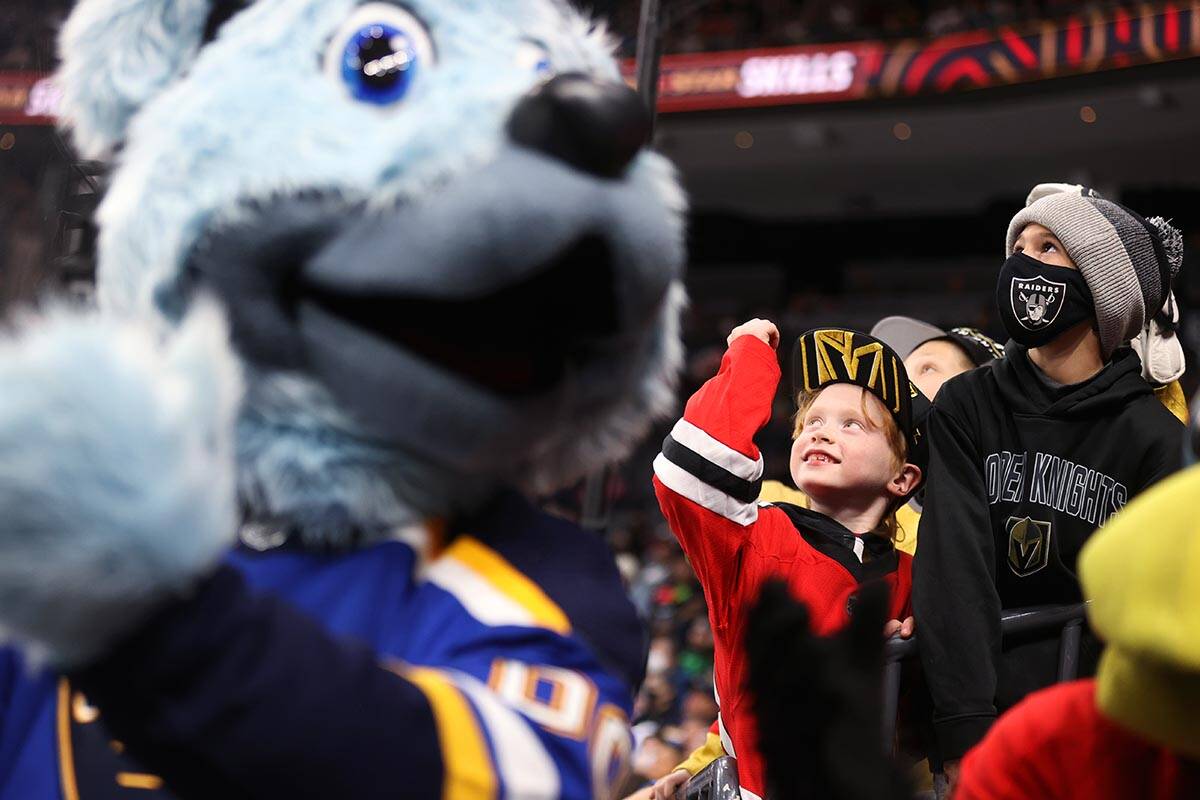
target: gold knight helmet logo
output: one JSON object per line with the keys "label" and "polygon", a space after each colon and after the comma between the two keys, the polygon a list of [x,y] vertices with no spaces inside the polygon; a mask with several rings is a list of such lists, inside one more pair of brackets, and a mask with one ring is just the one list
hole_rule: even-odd
{"label": "gold knight helmet logo", "polygon": [[[900,412],[902,402],[900,384],[901,362],[879,342],[866,335],[843,329],[824,329],[811,332],[811,343],[806,335],[799,340],[800,369],[802,374],[804,391],[809,393],[833,382],[844,381],[858,385],[872,392],[893,412]],[[815,368],[815,376],[810,367],[810,361]],[[812,345],[811,357],[808,349]]]}
{"label": "gold knight helmet logo", "polygon": [[1013,573],[1019,577],[1026,577],[1043,569],[1049,562],[1051,523],[1032,519],[1028,517],[1009,517],[1006,523],[1006,529],[1008,533],[1008,564]]}

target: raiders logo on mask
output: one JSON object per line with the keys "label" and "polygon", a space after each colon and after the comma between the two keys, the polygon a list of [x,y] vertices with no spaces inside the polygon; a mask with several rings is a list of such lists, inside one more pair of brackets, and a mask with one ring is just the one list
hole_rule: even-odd
{"label": "raiders logo on mask", "polygon": [[1064,305],[1063,300],[1066,293],[1067,284],[1038,276],[1033,278],[1014,277],[1011,282],[1010,299],[1014,316],[1021,326],[1031,331],[1046,327],[1053,323]]}
{"label": "raiders logo on mask", "polygon": [[1026,577],[1035,573],[1046,567],[1049,562],[1051,523],[1024,517],[1011,517],[1005,522],[1008,535],[1008,564],[1013,573],[1019,577]]}
{"label": "raiders logo on mask", "polygon": [[1082,322],[1089,321],[1095,324],[1095,312],[1090,289],[1084,277],[1078,270],[1041,262],[1023,253],[1014,253],[1003,265],[996,287],[996,301],[1001,320],[1008,334],[1019,343],[1027,347],[1038,347],[1052,340],[1064,331]]}

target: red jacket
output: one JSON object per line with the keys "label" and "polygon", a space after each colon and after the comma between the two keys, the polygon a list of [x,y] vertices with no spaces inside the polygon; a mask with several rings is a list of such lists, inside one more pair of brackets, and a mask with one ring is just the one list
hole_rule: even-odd
{"label": "red jacket", "polygon": [[1103,716],[1095,704],[1095,680],[1088,679],[1052,686],[1029,696],[1001,717],[977,746],[963,759],[955,800],[1130,800],[1179,800],[1200,798],[1200,765],[1143,739]]}
{"label": "red jacket", "polygon": [[828,516],[785,504],[759,506],[757,499],[764,464],[752,437],[768,422],[780,374],[775,351],[753,335],[736,338],[723,358],[720,371],[691,398],[654,463],[654,486],[662,510],[683,548],[705,592],[715,644],[715,677],[721,737],[726,752],[736,757],[743,798],[761,797],[765,787],[763,767],[757,751],[750,699],[744,692],[747,666],[743,648],[746,616],[765,580],[774,577],[786,580],[795,596],[808,605],[817,634],[831,634],[846,623],[854,592],[862,581],[882,578],[892,588],[891,616],[902,619],[910,613],[911,557],[893,550],[890,541],[876,535],[856,536]]}

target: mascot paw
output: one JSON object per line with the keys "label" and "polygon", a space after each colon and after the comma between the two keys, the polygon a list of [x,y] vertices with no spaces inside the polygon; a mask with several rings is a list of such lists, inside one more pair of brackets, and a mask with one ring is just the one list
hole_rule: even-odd
{"label": "mascot paw", "polygon": [[883,665],[883,628],[888,600],[887,587],[880,582],[864,584],[858,593],[854,614],[847,626],[833,636],[821,637],[813,632],[807,607],[793,597],[784,583],[771,580],[764,587],[748,621],[746,646],[749,663],[749,682],[757,718],[760,749],[766,769],[770,797],[779,800],[905,800],[914,797],[905,777],[879,743],[883,722],[879,699]]}
{"label": "mascot paw", "polygon": [[168,338],[144,325],[58,308],[22,324],[20,334],[0,342],[0,518],[0,639],[17,640],[34,658],[47,657],[62,667],[83,663],[99,654],[168,598],[185,591],[216,561],[237,532],[233,430],[241,389],[240,373],[228,348],[225,321],[213,304],[200,303]]}

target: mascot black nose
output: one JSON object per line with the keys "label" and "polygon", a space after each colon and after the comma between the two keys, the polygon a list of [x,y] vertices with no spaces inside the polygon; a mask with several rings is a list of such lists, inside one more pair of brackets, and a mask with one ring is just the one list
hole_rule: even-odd
{"label": "mascot black nose", "polygon": [[650,121],[644,104],[635,92],[623,84],[598,81],[581,74],[571,73],[557,76],[533,91],[521,100],[511,114],[508,125],[509,136],[518,144],[555,157],[575,167],[600,177],[618,178],[641,148],[647,144],[650,132]]}

